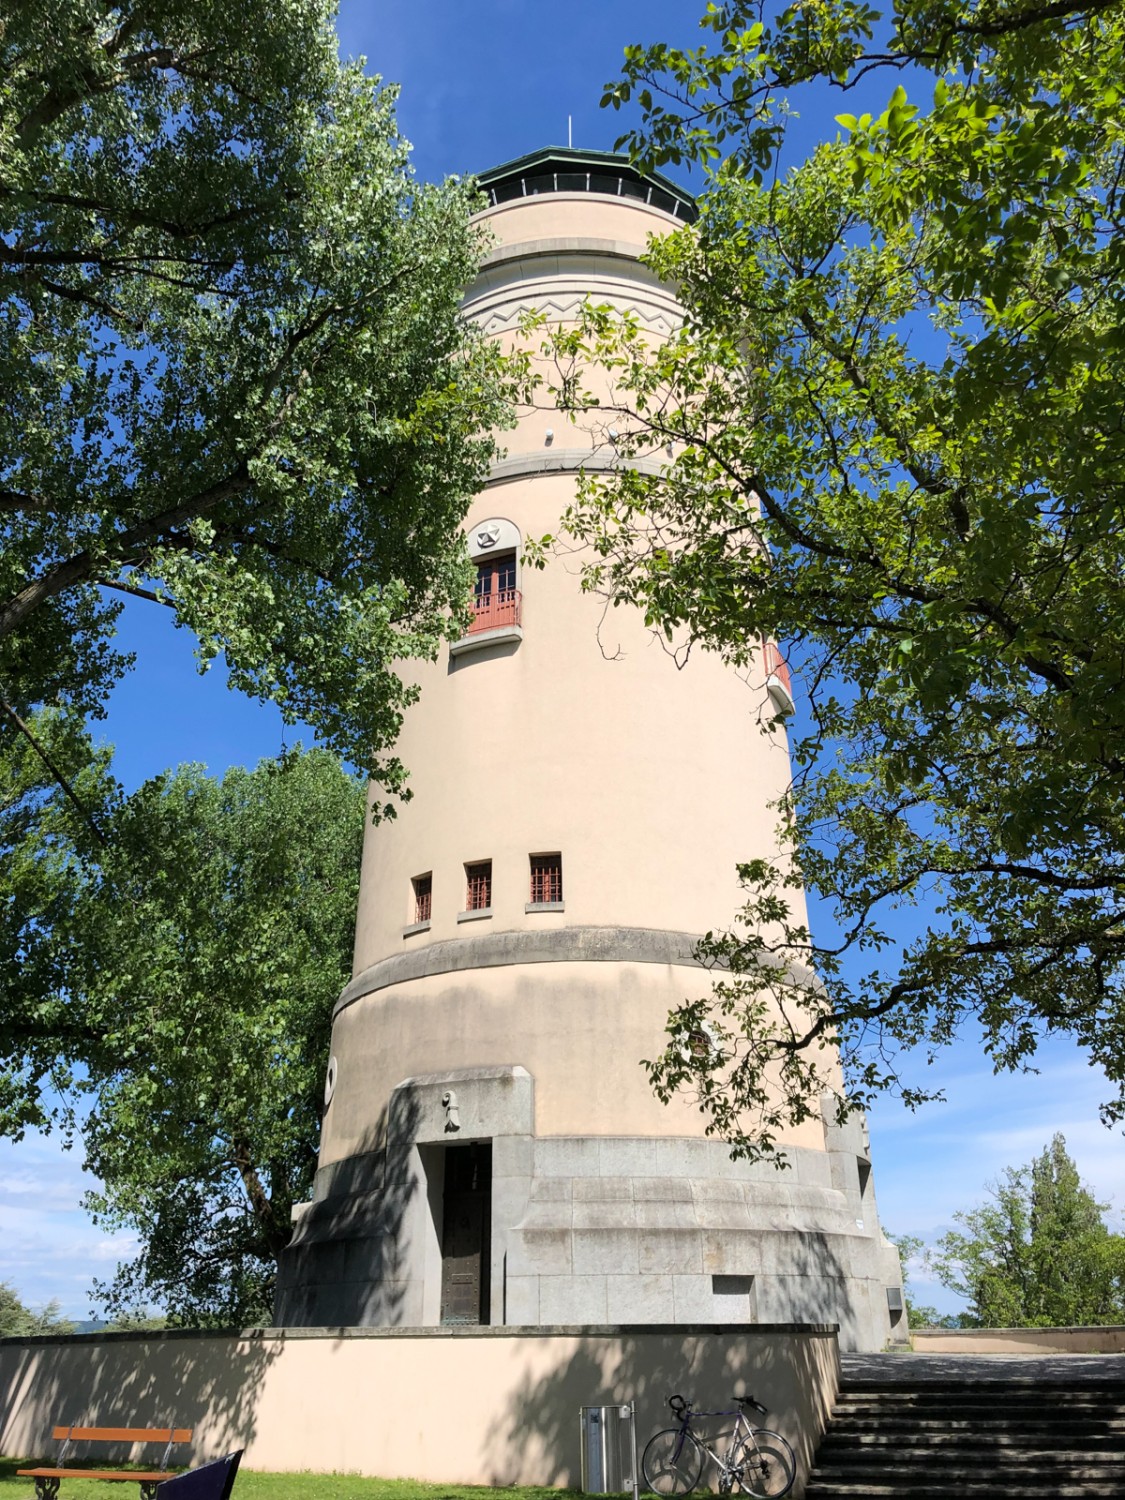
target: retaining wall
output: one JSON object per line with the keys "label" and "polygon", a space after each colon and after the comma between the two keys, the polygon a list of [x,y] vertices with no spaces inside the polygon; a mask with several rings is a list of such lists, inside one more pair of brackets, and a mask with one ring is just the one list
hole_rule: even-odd
{"label": "retaining wall", "polygon": [[248,1468],[277,1471],[343,1471],[448,1483],[580,1485],[579,1407],[636,1401],[640,1444],[669,1421],[665,1398],[678,1390],[702,1406],[724,1406],[737,1386],[770,1406],[769,1424],[787,1435],[802,1464],[798,1494],[835,1399],[840,1365],[833,1325],[759,1325],[735,1328],[655,1328],[271,1329],[226,1333],[148,1333],[0,1340],[0,1452],[13,1457],[51,1453],[50,1430],[57,1422],[123,1426],[190,1425],[196,1430],[191,1458],[198,1462],[242,1446]]}
{"label": "retaining wall", "polygon": [[1000,1354],[1046,1354],[1125,1353],[1125,1326],[1087,1327],[944,1330],[912,1330],[911,1337],[916,1353]]}

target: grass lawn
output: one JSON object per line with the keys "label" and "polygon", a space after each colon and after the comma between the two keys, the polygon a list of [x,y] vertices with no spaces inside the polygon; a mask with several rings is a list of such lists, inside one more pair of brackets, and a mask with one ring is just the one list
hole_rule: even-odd
{"label": "grass lawn", "polygon": [[[573,1492],[545,1488],[513,1487],[498,1492],[482,1487],[431,1484],[404,1480],[387,1480],[342,1474],[266,1473],[239,1470],[232,1500],[482,1500],[497,1493],[516,1500],[566,1500]],[[139,1500],[139,1490],[129,1485],[86,1480],[61,1481],[59,1500]],[[20,1459],[0,1459],[0,1500],[33,1500],[34,1480],[17,1477],[16,1469],[37,1464]],[[43,1467],[54,1466],[48,1460]]]}

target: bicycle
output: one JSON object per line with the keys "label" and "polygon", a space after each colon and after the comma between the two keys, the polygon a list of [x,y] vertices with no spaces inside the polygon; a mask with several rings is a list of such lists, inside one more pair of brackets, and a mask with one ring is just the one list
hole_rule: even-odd
{"label": "bicycle", "polygon": [[[719,1470],[719,1495],[741,1493],[764,1500],[777,1500],[792,1488],[796,1474],[796,1459],[788,1442],[780,1434],[767,1429],[751,1427],[744,1410],[748,1405],[764,1415],[768,1409],[750,1396],[732,1396],[737,1408],[729,1411],[697,1411],[679,1394],[671,1396],[668,1402],[680,1426],[659,1431],[645,1446],[641,1467],[648,1488],[659,1495],[684,1496],[690,1494],[700,1481],[705,1455],[711,1458]],[[736,1422],[724,1457],[692,1430],[693,1417],[736,1417]]]}

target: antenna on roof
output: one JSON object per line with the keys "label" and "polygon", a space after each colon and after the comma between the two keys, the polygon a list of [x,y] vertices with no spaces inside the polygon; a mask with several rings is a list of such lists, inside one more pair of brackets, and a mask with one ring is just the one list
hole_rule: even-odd
{"label": "antenna on roof", "polygon": [[572,148],[573,143],[572,140],[572,116],[568,114],[568,148]]}

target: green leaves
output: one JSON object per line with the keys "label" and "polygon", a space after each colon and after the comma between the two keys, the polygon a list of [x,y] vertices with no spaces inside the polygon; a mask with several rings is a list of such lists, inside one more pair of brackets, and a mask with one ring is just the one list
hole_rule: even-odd
{"label": "green leaves", "polygon": [[964,1228],[944,1235],[930,1261],[942,1283],[968,1300],[974,1327],[1049,1327],[1116,1324],[1125,1316],[1125,1236],[1111,1233],[1103,1220],[1104,1208],[1082,1184],[1060,1134],[1052,1142],[1029,1166],[1006,1169],[1003,1179],[989,1189],[992,1202],[953,1216]]}
{"label": "green leaves", "polygon": [[310,721],[334,751],[398,784],[402,773],[390,752],[406,692],[392,662],[434,655],[465,592],[460,521],[494,454],[493,431],[508,421],[508,389],[498,353],[458,313],[462,289],[477,267],[482,243],[468,221],[478,202],[470,185],[418,185],[394,120],[394,92],[339,61],[329,3],[244,10],[159,4],[126,19],[112,6],[55,0],[14,15],[4,31],[9,83],[0,94],[0,284],[7,298],[0,336],[0,598],[0,686],[18,709],[48,702],[95,714],[127,662],[111,646],[116,613],[130,594],[154,595],[198,635],[203,665],[222,650],[239,689]]}
{"label": "green leaves", "polygon": [[[748,8],[730,6],[716,53],[631,52],[625,78],[650,90],[640,157],[660,161],[674,148],[703,163],[700,138],[725,152],[702,197],[699,225],[655,243],[648,260],[684,303],[685,326],[656,351],[604,321],[588,354],[609,366],[637,453],[671,441],[675,457],[659,475],[624,472],[585,481],[566,528],[591,549],[588,584],[721,655],[761,684],[761,638],[779,640],[796,668],[800,701],[793,790],[779,810],[789,887],[748,859],[746,908],[704,951],[729,967],[708,1006],[683,1012],[690,1031],[710,1013],[727,1031],[717,1062],[685,1069],[674,1049],[652,1065],[657,1088],[693,1092],[718,1131],[746,1149],[781,1140],[829,1078],[824,1048],[840,1045],[853,1098],[890,1088],[921,1097],[888,1060],[901,1045],[937,1049],[962,1030],[976,1036],[997,1067],[1024,1067],[1045,1032],[1066,1031],[1108,1074],[1107,1119],[1125,1119],[1125,770],[1122,611],[1122,285],[1120,180],[1125,144],[1114,98],[1125,60],[1122,6],[1018,18],[919,3],[882,17],[887,50],[867,49],[874,13],[828,3],[781,12],[748,58],[738,38]],[[765,187],[784,116],[779,90],[799,106],[806,81],[878,89],[890,71],[884,108],[838,117],[846,133]],[[800,910],[802,880],[835,920],[809,936]],[[800,967],[819,976],[802,997],[781,976]]]}
{"label": "green leaves", "polygon": [[277,1256],[290,1239],[290,1205],[309,1196],[316,1165],[324,1059],[327,1055],[333,1001],[348,978],[364,816],[364,789],[323,751],[295,752],[250,771],[232,770],[219,783],[191,765],[148,783],[119,806],[110,828],[111,845],[92,869],[64,929],[69,1007],[103,1040],[88,1060],[90,1111],[83,1129],[89,1167],[103,1183],[86,1204],[100,1223],[131,1230],[140,1240],[140,1253],[99,1291],[114,1312],[157,1301],[179,1324],[235,1326],[270,1318]]}
{"label": "green leaves", "polygon": [[25,1306],[9,1282],[0,1282],[0,1337],[31,1337],[49,1335],[64,1336],[75,1331],[73,1324],[60,1316],[58,1300],[53,1300],[37,1312]]}
{"label": "green leaves", "polygon": [[366,789],[325,751],[294,752],[216,781],[195,765],[158,777],[125,798],[108,773],[108,752],[95,752],[75,719],[41,711],[26,724],[31,736],[0,726],[0,1040],[0,1126],[9,1134],[58,1125],[68,1140],[81,1135],[88,1165],[103,1185],[86,1203],[99,1221],[135,1235],[139,1254],[98,1292],[116,1313],[157,1301],[179,1324],[231,1326],[269,1319],[277,1256],[290,1237],[290,1205],[309,1196],[316,1165],[323,1074],[334,1002],[350,973]]}

